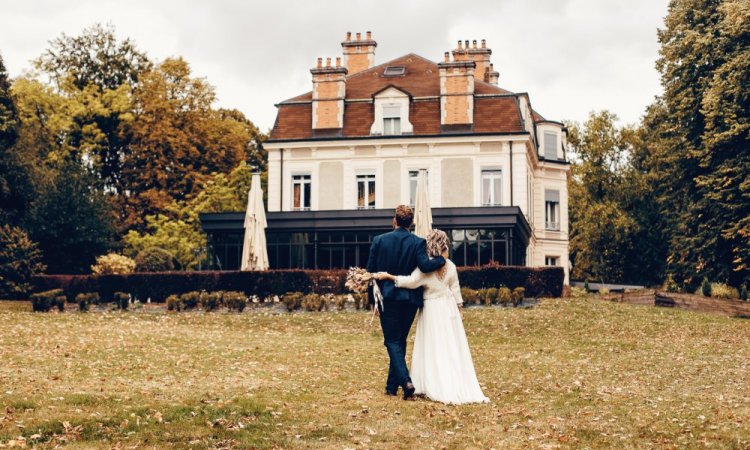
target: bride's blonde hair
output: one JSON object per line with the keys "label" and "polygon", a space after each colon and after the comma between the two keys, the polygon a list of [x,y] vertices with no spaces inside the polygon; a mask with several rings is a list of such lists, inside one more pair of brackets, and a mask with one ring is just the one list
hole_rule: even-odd
{"label": "bride's blonde hair", "polygon": [[449,239],[447,235],[444,231],[438,229],[434,229],[426,236],[427,246],[427,252],[430,257],[435,257],[440,256],[443,252],[448,250],[450,243]]}

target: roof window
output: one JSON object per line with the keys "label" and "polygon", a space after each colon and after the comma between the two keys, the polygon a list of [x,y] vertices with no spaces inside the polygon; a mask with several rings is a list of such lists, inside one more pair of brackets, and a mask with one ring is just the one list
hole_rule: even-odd
{"label": "roof window", "polygon": [[384,69],[383,76],[387,77],[398,76],[403,76],[405,73],[405,67],[403,66],[389,66]]}

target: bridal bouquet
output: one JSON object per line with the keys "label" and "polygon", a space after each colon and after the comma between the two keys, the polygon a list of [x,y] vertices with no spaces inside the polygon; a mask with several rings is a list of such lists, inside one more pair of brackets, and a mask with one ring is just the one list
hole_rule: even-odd
{"label": "bridal bouquet", "polygon": [[366,292],[370,281],[373,277],[373,275],[363,268],[357,267],[351,267],[348,272],[346,278],[345,287],[355,293],[362,293]]}

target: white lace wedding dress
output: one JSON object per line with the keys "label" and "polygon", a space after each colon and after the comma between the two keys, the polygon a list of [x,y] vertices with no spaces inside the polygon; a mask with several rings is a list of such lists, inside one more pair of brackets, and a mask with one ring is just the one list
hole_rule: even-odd
{"label": "white lace wedding dress", "polygon": [[489,402],[482,392],[475,371],[461,316],[457,305],[463,303],[456,268],[452,261],[448,260],[445,266],[445,272],[441,279],[437,272],[424,274],[418,268],[409,276],[396,276],[396,285],[401,288],[413,289],[422,286],[424,290],[424,306],[418,316],[410,374],[417,394],[423,394],[435,401],[452,404]]}

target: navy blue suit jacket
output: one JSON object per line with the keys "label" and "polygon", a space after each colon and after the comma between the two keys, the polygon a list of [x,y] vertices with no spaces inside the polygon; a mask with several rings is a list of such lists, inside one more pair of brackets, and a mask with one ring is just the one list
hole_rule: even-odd
{"label": "navy blue suit jacket", "polygon": [[[387,272],[393,275],[410,275],[417,266],[422,272],[427,273],[437,270],[445,264],[445,259],[441,256],[430,259],[426,251],[426,241],[400,226],[393,231],[375,237],[371,245],[367,267],[368,272],[372,273],[379,272]],[[387,280],[377,282],[385,302],[397,301],[402,302],[408,302],[414,305],[421,307],[423,303],[423,289],[400,289],[395,286],[394,282]]]}

